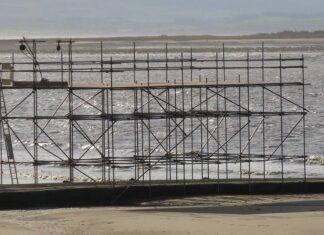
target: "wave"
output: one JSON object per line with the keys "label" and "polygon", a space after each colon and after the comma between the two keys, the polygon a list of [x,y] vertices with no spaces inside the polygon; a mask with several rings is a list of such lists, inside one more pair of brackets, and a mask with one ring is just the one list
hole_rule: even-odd
{"label": "wave", "polygon": [[[270,176],[277,176],[282,174],[282,172],[280,171],[273,171],[267,170],[269,171],[265,171],[265,175]],[[262,171],[250,171],[250,174],[256,176],[260,176],[264,175],[264,172]],[[285,171],[284,173],[285,175],[290,174],[295,174],[300,172],[294,171]],[[247,170],[242,170],[242,175],[248,175],[249,173],[249,171]]]}
{"label": "wave", "polygon": [[306,164],[309,165],[324,165],[324,156],[322,155],[312,155],[308,157],[306,161]]}
{"label": "wave", "polygon": [[[315,165],[320,166],[324,165],[324,155],[311,155],[306,158],[306,165]],[[302,158],[297,158],[295,159],[291,159],[288,161],[292,163],[296,163],[303,164],[304,163],[304,159]]]}
{"label": "wave", "polygon": [[[61,183],[70,179],[68,178],[70,177],[61,175],[43,174],[39,174],[38,177],[39,180],[44,180],[48,182],[52,182]],[[29,180],[33,180],[34,178],[34,174],[25,172],[18,172],[18,177],[20,181],[22,180],[24,181]],[[93,181],[89,178],[85,177],[74,177],[74,181],[79,182],[91,182]],[[9,171],[3,171],[3,176],[4,174],[5,178],[9,179],[10,173]],[[92,177],[97,181],[101,181],[101,178],[99,177]]]}

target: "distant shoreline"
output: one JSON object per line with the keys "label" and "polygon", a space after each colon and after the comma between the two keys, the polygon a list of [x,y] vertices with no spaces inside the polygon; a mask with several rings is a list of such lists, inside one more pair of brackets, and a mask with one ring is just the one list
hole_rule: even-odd
{"label": "distant shoreline", "polygon": [[[165,53],[166,44],[168,44],[168,52],[173,53],[180,53],[178,52],[188,53],[191,51],[198,53],[204,53],[209,52],[213,53],[221,51],[223,43],[225,43],[226,51],[231,52],[261,51],[261,47],[263,41],[267,52],[324,52],[324,31],[308,32],[295,32],[285,31],[279,33],[259,34],[236,36],[193,35],[184,35],[170,36],[166,35],[154,36],[141,36],[119,37],[76,37],[71,39],[75,41],[73,45],[73,51],[81,53],[100,53],[100,40],[104,45],[103,53],[114,54],[128,54],[133,53],[133,43],[136,43],[136,53]],[[19,52],[19,42],[22,38],[18,39],[0,39],[0,53],[14,53]],[[37,49],[44,53],[56,53],[56,47],[57,41],[63,38],[32,38],[46,41],[37,44]]]}
{"label": "distant shoreline", "polygon": [[[52,37],[54,36],[44,37],[41,36],[37,37],[27,37],[30,38],[50,40],[56,40],[64,38],[70,38],[76,40],[99,40],[122,41],[191,41],[226,40],[245,40],[254,39],[258,40],[277,39],[324,39],[324,31],[320,30],[318,31],[285,31],[273,33],[260,33],[244,35],[210,35],[206,34],[198,35],[161,35],[134,36],[69,36],[64,36]],[[0,39],[0,41],[16,41],[22,39],[18,37],[16,38],[7,38]]]}

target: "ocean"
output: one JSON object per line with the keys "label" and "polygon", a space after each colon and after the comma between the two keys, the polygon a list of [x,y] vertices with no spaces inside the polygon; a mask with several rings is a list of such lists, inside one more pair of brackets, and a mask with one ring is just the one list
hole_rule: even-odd
{"label": "ocean", "polygon": [[[307,178],[322,178],[324,174],[324,154],[323,150],[324,130],[324,65],[324,51],[321,44],[311,45],[305,43],[291,44],[285,40],[284,44],[267,42],[265,58],[278,58],[280,52],[283,58],[305,57],[305,80],[307,84],[305,92],[306,109],[310,111],[306,117],[306,152],[308,156],[306,164]],[[39,125],[46,128],[46,135],[39,130],[39,150],[38,155],[40,161],[54,161],[49,165],[44,164],[38,167],[38,178],[40,183],[61,182],[69,179],[69,168],[60,162],[59,159],[67,160],[69,153],[69,140],[68,136],[69,126],[68,120],[52,120],[47,124],[47,120],[39,120]],[[31,163],[33,150],[34,146],[32,120],[24,120],[18,119],[9,121],[17,136],[12,133],[15,158],[18,162],[17,167],[20,183],[34,183],[34,167]],[[64,115],[68,114],[67,91],[63,90],[42,90],[38,92],[39,106],[38,113],[42,115],[51,115],[57,110],[56,115]],[[115,144],[114,153],[116,157],[131,157],[135,154],[134,149],[134,121],[116,122],[114,133],[114,140]],[[182,177],[200,179],[206,177],[213,179],[226,177],[226,164],[197,165],[193,167],[189,164],[185,166],[179,165],[177,176],[174,165],[171,170],[171,178]],[[15,109],[9,114],[12,116],[33,115],[33,102],[31,90],[4,90],[7,110]],[[86,91],[76,91],[74,101],[75,107],[81,105],[75,113],[94,115],[100,114],[101,102],[101,96],[96,89]],[[93,146],[76,130],[74,141],[74,156],[91,160],[100,157],[101,142],[99,141]],[[228,44],[226,58],[237,59],[246,59],[246,50],[250,50],[250,58],[261,58],[260,43],[250,42],[245,44]],[[274,161],[270,159],[263,169],[263,162],[251,163],[250,175],[254,178],[262,178],[265,173],[266,178],[281,178],[281,161]],[[133,92],[127,91],[117,91],[114,96],[114,113],[131,113],[134,109]],[[97,181],[102,181],[102,167],[90,163],[85,166],[78,166],[75,172],[75,181],[87,182],[92,180],[88,176]],[[132,59],[131,49],[132,43],[113,44],[113,50],[105,49],[103,56],[104,60]],[[279,119],[269,118],[266,122],[266,152],[271,153],[278,145],[278,137]],[[284,145],[284,155],[302,155],[302,130],[300,124],[294,133],[288,138]],[[304,166],[302,159],[284,160],[284,172],[285,178],[303,178]],[[85,45],[78,46],[73,55],[73,61],[100,60],[100,55],[96,49],[98,44],[91,44],[90,50],[84,49]],[[147,50],[154,49],[149,58],[164,58],[164,45],[160,43],[142,44],[138,48],[137,59],[145,59]],[[84,130],[89,138],[93,141],[100,137],[101,129],[101,121],[79,121],[79,128]],[[228,178],[240,178],[240,166],[243,179],[249,176],[248,163],[240,165],[239,161],[227,165]],[[207,59],[215,59],[215,52],[208,52],[207,48],[213,48],[211,43],[201,43],[194,42],[195,49],[194,58]],[[90,84],[100,82],[100,73],[74,73],[74,83]],[[171,43],[170,48],[169,58],[180,58],[180,50],[184,51],[184,58],[191,58],[188,49],[190,43]],[[133,168],[125,167],[115,168],[115,179],[120,180],[128,180],[135,177]],[[60,61],[60,53],[53,51],[39,50],[38,61]],[[155,120],[150,123],[156,138],[164,139],[165,135],[165,121]],[[215,79],[215,71],[194,71],[194,79]],[[133,73],[114,73],[114,82],[130,82],[133,78]],[[152,170],[151,179],[165,179],[166,171],[164,167],[160,165]],[[260,110],[260,103],[258,91],[251,89],[251,109]],[[295,70],[284,72],[284,80],[293,82],[295,78],[300,79],[300,73]],[[287,98],[296,99],[300,103],[299,90],[294,91],[292,87],[283,91]],[[165,80],[165,72],[152,72],[150,82],[160,82]],[[228,135],[237,131],[237,119],[228,118]],[[15,74],[15,81],[32,80],[32,74],[21,72]],[[41,75],[50,81],[60,81],[61,75],[57,73],[48,72]],[[257,137],[252,143],[252,152],[260,153],[262,149],[261,139]],[[286,118],[284,133],[288,133],[298,119]],[[278,108],[278,100],[267,94],[268,102],[266,108]],[[10,177],[8,165],[3,165],[3,183],[10,183]],[[12,53],[2,52],[0,56],[0,62],[4,63],[12,61]],[[23,53],[15,52],[14,56],[15,62],[30,61]],[[199,149],[201,145],[199,134],[193,134],[193,149]],[[138,83],[143,83],[147,82],[146,72],[136,72]],[[259,119],[255,119],[251,127],[260,137],[262,133],[258,127]],[[238,139],[233,139],[228,148],[234,152],[238,150]],[[228,71],[226,76],[233,81],[237,81],[239,73]],[[211,127],[216,125],[216,118],[209,118],[202,121]],[[269,71],[266,77],[278,79],[278,71]],[[228,89],[228,96],[237,99],[237,90]],[[185,151],[191,151],[191,138],[184,145]],[[179,73],[170,73],[170,80],[179,79]],[[242,89],[242,103],[246,105],[246,90]],[[216,143],[211,141],[209,148],[210,153],[216,149]],[[164,153],[163,147],[155,148],[154,154]],[[104,73],[103,78],[106,82],[110,81],[110,73]],[[293,106],[285,105],[286,110],[297,111]],[[162,110],[157,106],[152,105],[152,112]],[[22,70],[31,68],[25,65],[17,65]],[[194,91],[194,100],[199,99],[198,91]],[[41,69],[50,69],[51,65],[42,65]],[[188,70],[184,75],[187,81],[190,77]],[[2,158],[6,159],[3,142]],[[68,80],[68,73],[64,73],[64,81]],[[260,74],[251,74],[251,78],[260,76]],[[241,74],[242,80],[246,79],[246,74]],[[106,149],[106,154],[111,153],[112,149]],[[173,95],[181,96],[180,90]],[[224,136],[224,127],[219,134]],[[22,100],[21,106],[14,107]],[[235,108],[229,104],[228,109]],[[67,53],[63,58],[67,61]],[[84,105],[84,99],[89,101]],[[188,89],[185,94],[189,96]],[[184,149],[179,149],[179,154]],[[216,104],[210,104],[212,108]],[[243,132],[245,138],[247,133]],[[115,65],[121,67],[125,65]]]}

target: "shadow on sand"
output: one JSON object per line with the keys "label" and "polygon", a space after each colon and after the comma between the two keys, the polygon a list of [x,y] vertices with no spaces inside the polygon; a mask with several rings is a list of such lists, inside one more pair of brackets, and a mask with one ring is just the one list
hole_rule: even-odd
{"label": "shadow on sand", "polygon": [[165,207],[159,207],[133,210],[133,211],[152,212],[165,212],[188,213],[196,213],[219,214],[241,214],[245,215],[254,214],[284,213],[314,212],[319,211],[324,211],[324,200],[306,200],[304,201],[285,202],[277,203],[256,204],[252,205],[241,205],[219,206],[212,205],[210,206],[197,206]]}

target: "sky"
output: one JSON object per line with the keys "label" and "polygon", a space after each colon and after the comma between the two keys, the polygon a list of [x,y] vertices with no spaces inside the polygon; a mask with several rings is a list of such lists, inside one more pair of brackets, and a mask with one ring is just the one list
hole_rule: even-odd
{"label": "sky", "polygon": [[42,37],[65,36],[85,36],[89,37],[102,36],[173,35],[187,34],[232,35],[274,32],[286,30],[307,30],[311,31],[318,30],[324,30],[324,0],[0,0],[0,38],[18,38],[22,36],[33,37],[38,36]]}

